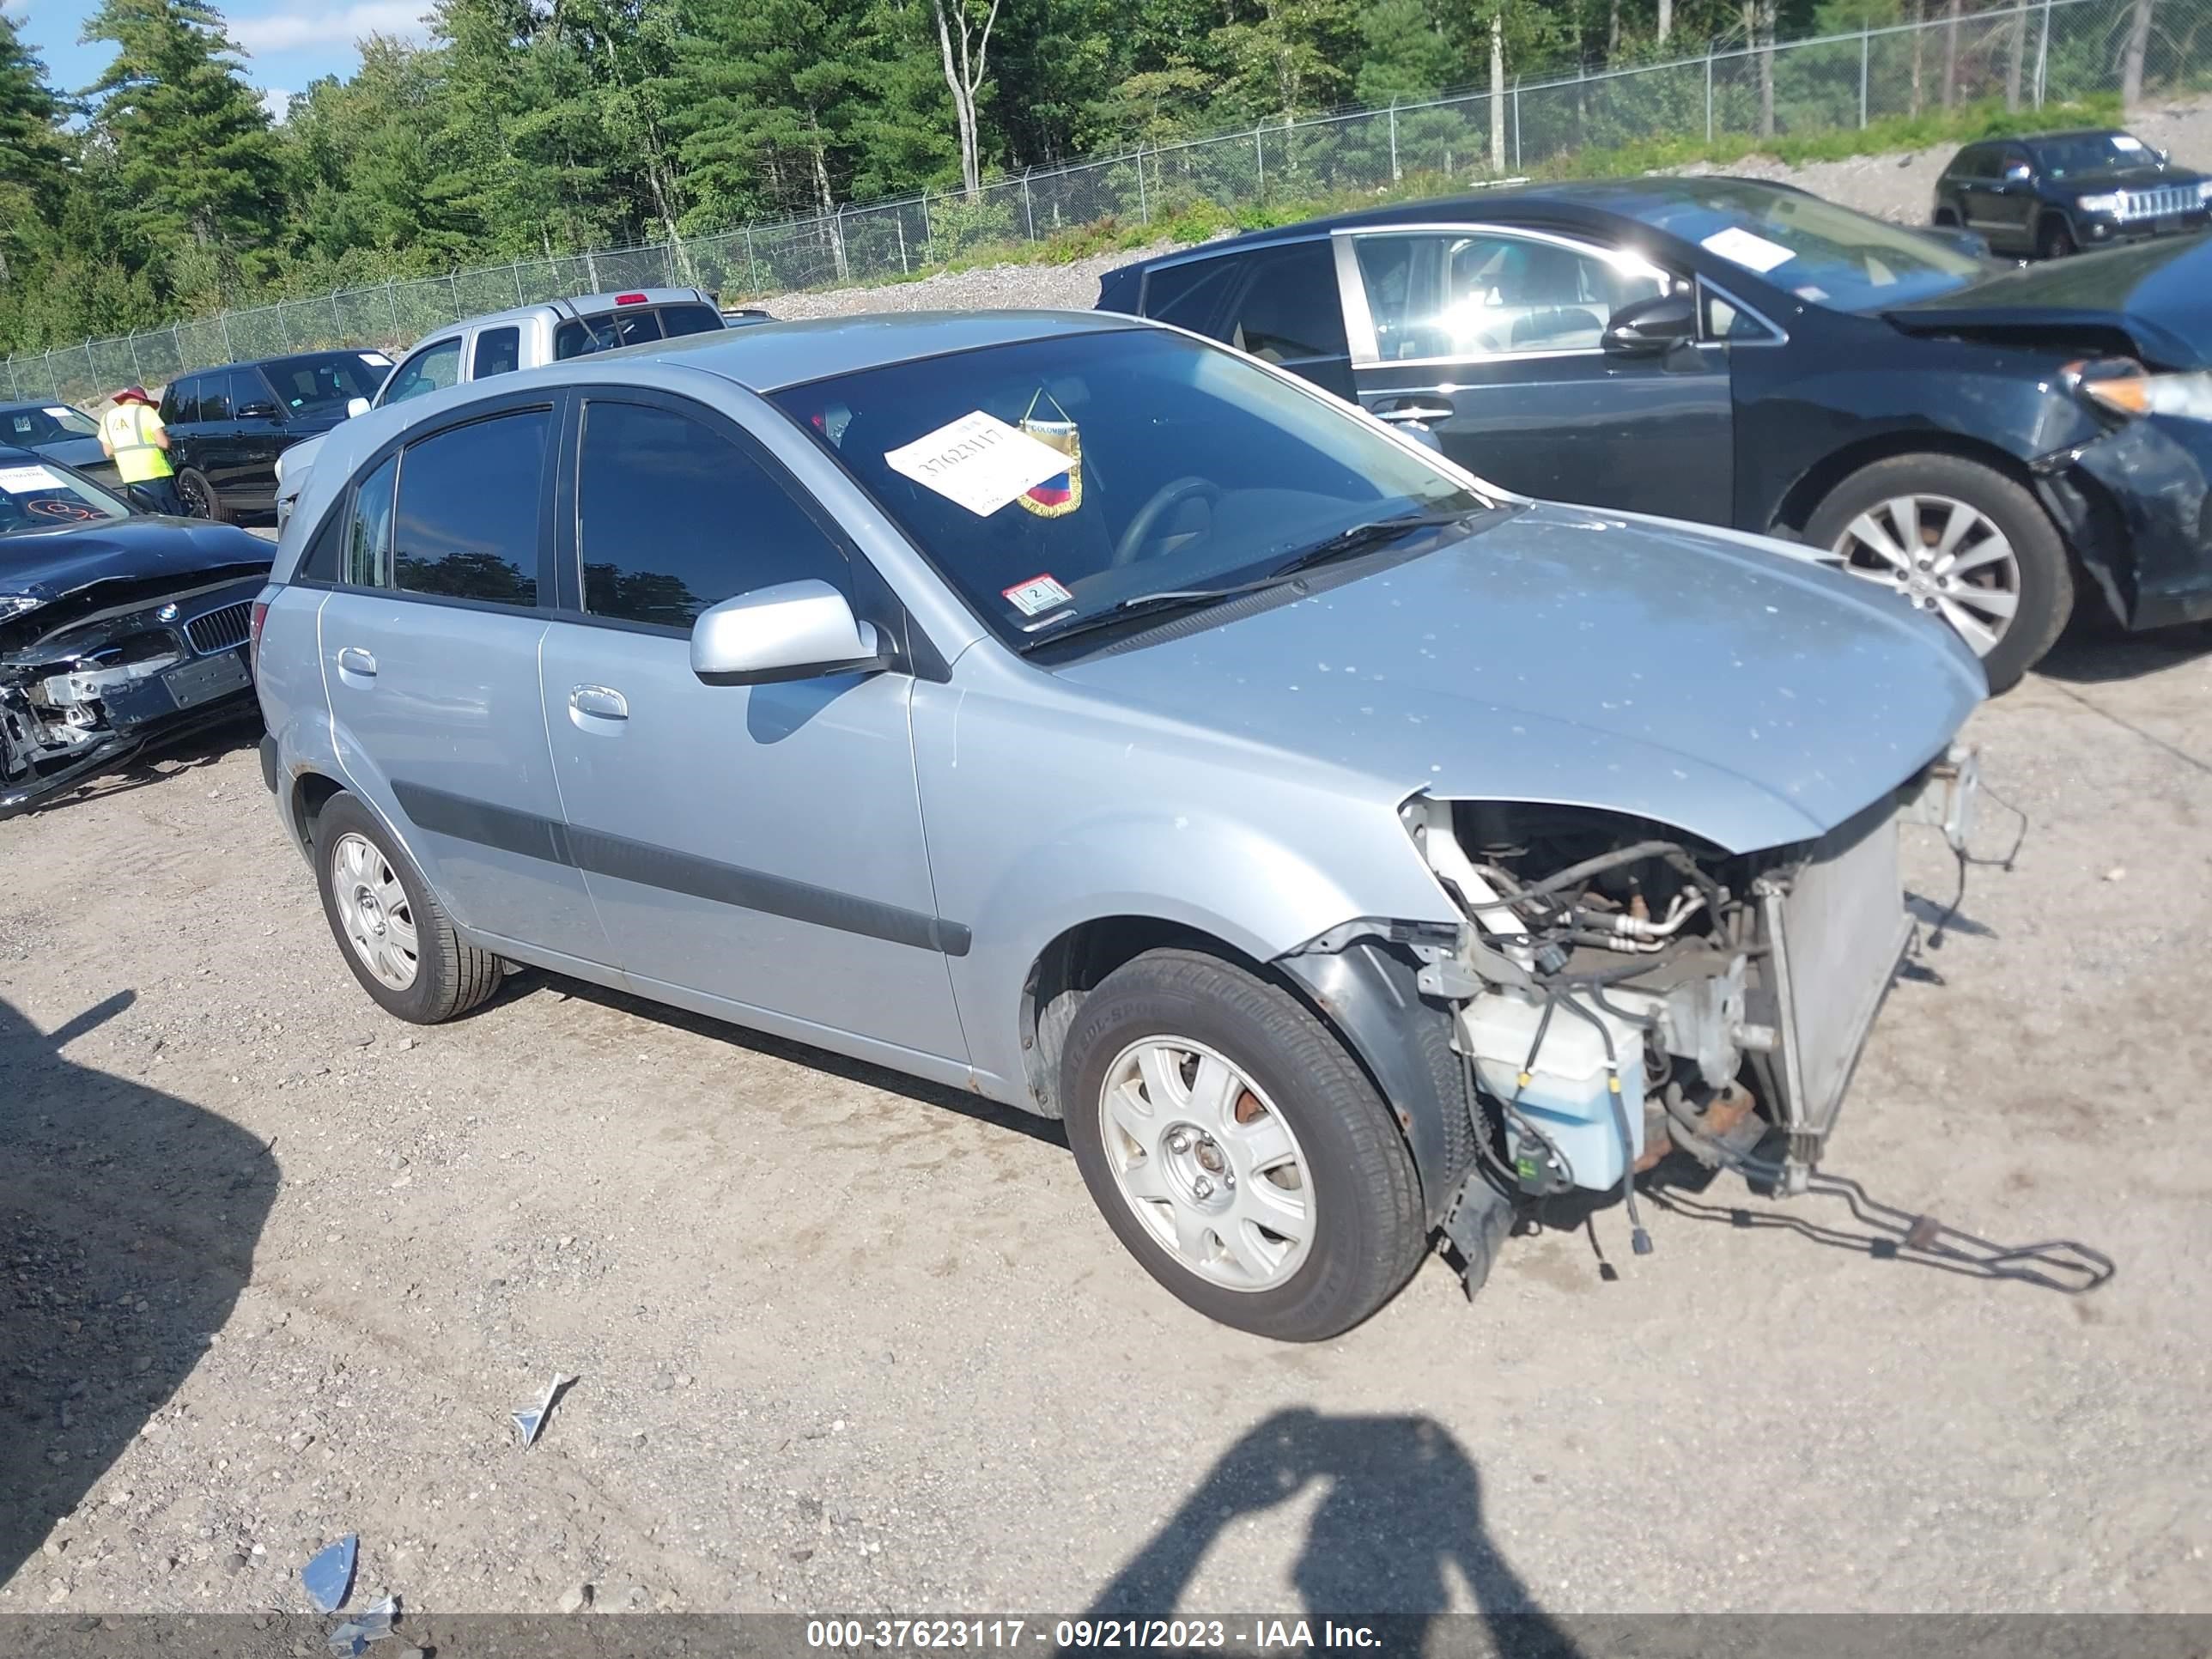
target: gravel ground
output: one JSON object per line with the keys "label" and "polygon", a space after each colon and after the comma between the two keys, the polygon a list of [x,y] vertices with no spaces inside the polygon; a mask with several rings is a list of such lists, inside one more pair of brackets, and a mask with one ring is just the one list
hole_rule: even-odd
{"label": "gravel ground", "polygon": [[[1211,1327],[1165,1297],[1114,1244],[1052,1130],[887,1073],[532,973],[470,1019],[421,1031],[383,1018],[349,980],[242,741],[163,760],[5,827],[0,963],[0,1612],[299,1609],[298,1565],[325,1540],[360,1533],[362,1592],[396,1589],[419,1609],[550,1612],[590,1584],[595,1605],[699,1610],[1468,1606],[1600,1609],[2212,1610],[2206,1399],[2212,1368],[2212,1131],[2178,1079],[2212,1072],[2206,1001],[2212,635],[2064,647],[2051,669],[1976,718],[1991,784],[2035,823],[2014,872],[1978,870],[1951,938],[1891,1000],[1857,1081],[1834,1164],[1880,1200],[2010,1242],[2078,1237],[2119,1262],[2116,1280],[2082,1297],[1899,1261],[1837,1200],[1763,1206],[1728,1182],[1651,1199],[1657,1254],[1631,1258],[1617,1208],[1517,1241],[1472,1309],[1437,1263],[1366,1328],[1318,1348],[1278,1347]],[[519,1450],[507,1421],[559,1373],[577,1376],[535,1449]],[[1907,874],[1926,915],[1949,898],[1949,860],[1916,831]]]}

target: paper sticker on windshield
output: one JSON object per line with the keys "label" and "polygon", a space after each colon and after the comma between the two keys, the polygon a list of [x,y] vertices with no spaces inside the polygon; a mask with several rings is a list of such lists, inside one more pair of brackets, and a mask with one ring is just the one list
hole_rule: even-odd
{"label": "paper sticker on windshield", "polygon": [[1830,297],[1827,292],[1815,285],[1807,284],[1796,288],[1794,291],[1798,297],[1814,302],[1825,301]]}
{"label": "paper sticker on windshield", "polygon": [[378,352],[362,352],[357,354],[363,362],[372,367],[390,368],[392,361],[387,356]]}
{"label": "paper sticker on windshield", "polygon": [[43,412],[58,420],[65,420],[79,411],[58,406],[46,406]]}
{"label": "paper sticker on windshield", "polygon": [[0,468],[0,490],[10,494],[24,494],[35,491],[61,488],[61,480],[45,467],[36,465]]}
{"label": "paper sticker on windshield", "polygon": [[1040,574],[1002,591],[1003,596],[1026,617],[1032,617],[1072,599],[1072,593],[1048,573]]}
{"label": "paper sticker on windshield", "polygon": [[2142,151],[2146,147],[2139,139],[2129,135],[2117,134],[2112,136],[2110,142],[2114,149],[2129,153]]}
{"label": "paper sticker on windshield", "polygon": [[980,410],[962,416],[907,445],[885,453],[884,460],[892,469],[981,516],[989,516],[1040,483],[1068,471],[1069,458],[1061,452]]}
{"label": "paper sticker on windshield", "polygon": [[1731,226],[1703,239],[1702,246],[1734,263],[1763,275],[1796,257],[1792,250],[1767,240],[1739,227]]}

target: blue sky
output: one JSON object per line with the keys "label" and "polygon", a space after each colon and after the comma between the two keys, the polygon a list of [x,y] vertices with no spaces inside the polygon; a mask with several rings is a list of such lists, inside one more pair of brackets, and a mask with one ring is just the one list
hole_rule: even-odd
{"label": "blue sky", "polygon": [[[349,75],[359,63],[355,41],[372,32],[422,39],[422,16],[429,0],[238,0],[223,7],[231,36],[243,48],[246,77],[279,109],[283,94],[301,90],[320,75]],[[78,45],[82,21],[96,9],[97,0],[6,0],[5,9],[46,64],[55,85],[70,92],[88,86],[100,76],[113,52],[108,44]]]}

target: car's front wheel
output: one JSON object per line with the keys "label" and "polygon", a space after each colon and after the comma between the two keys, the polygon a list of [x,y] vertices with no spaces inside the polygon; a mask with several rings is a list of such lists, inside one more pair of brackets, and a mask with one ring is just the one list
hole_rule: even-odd
{"label": "car's front wheel", "polygon": [[341,791],[325,802],[314,823],[315,864],[322,902],[333,937],[362,988],[386,1012],[411,1023],[428,1024],[448,1019],[483,1002],[498,986],[502,973],[500,958],[463,940],[426,881],[380,823],[352,793]]}
{"label": "car's front wheel", "polygon": [[2077,246],[2070,227],[2063,217],[2053,216],[2045,219],[2037,237],[2036,252],[2040,258],[2053,259],[2070,256],[2077,251]]}
{"label": "car's front wheel", "polygon": [[1407,1143],[1370,1081],[1331,1032],[1289,992],[1214,957],[1189,950],[1159,950],[1139,956],[1100,981],[1073,1020],[1062,1053],[1062,1099],[1069,1139],[1087,1187],[1117,1237],[1153,1277],[1193,1308],[1227,1325],[1274,1339],[1304,1342],[1332,1337],[1369,1316],[1400,1290],[1423,1255],[1427,1237],[1421,1197]]}
{"label": "car's front wheel", "polygon": [[2073,584],[2064,546],[2050,517],[2026,487],[1992,467],[1954,455],[1918,454],[1893,457],[1866,466],[1847,478],[1817,507],[1805,527],[1804,540],[1840,556],[1852,573],[1893,589],[1911,604],[1945,620],[1980,657],[1992,691],[2006,690],[2045,653],[2063,629],[2073,608]]}

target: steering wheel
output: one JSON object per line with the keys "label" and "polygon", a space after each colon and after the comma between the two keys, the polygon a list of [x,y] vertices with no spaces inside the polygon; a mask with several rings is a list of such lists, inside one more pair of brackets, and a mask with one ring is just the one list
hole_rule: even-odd
{"label": "steering wheel", "polygon": [[1111,562],[1113,567],[1121,567],[1138,562],[1160,522],[1175,508],[1191,500],[1218,501],[1223,491],[1211,480],[1191,474],[1169,481],[1152,494],[1132,519],[1116,544]]}

